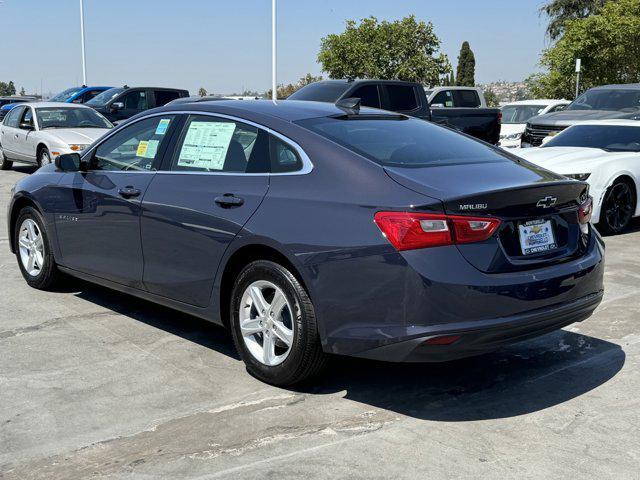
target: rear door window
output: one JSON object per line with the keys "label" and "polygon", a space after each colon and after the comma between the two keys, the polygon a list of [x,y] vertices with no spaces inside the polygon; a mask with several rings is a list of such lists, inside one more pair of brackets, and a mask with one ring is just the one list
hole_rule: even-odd
{"label": "rear door window", "polygon": [[461,108],[478,108],[481,104],[479,96],[476,90],[454,90],[453,93],[454,103],[456,107]]}
{"label": "rear door window", "polygon": [[269,135],[263,130],[250,125],[224,118],[211,116],[191,115],[186,122],[172,159],[170,169],[176,171],[243,173],[265,173],[270,170],[269,159]]}
{"label": "rear door window", "polygon": [[134,91],[126,94],[122,100],[125,109],[142,111],[148,109],[148,105],[146,91],[142,90]]}
{"label": "rear door window", "polygon": [[387,100],[385,107],[387,110],[396,111],[411,111],[418,108],[418,104],[414,86],[398,85],[385,85],[382,87],[386,90]]}
{"label": "rear door window", "polygon": [[376,108],[381,108],[381,104],[380,99],[378,88],[376,85],[365,85],[358,88],[347,96],[351,97],[360,98],[361,100],[361,106],[371,107]]}
{"label": "rear door window", "polygon": [[179,98],[179,92],[175,91],[157,90],[154,91],[155,97],[156,107],[164,106],[164,105],[173,100]]}

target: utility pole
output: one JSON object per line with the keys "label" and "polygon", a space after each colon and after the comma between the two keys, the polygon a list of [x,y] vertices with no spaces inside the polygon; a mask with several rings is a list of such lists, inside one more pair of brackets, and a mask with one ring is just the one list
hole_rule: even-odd
{"label": "utility pole", "polygon": [[576,60],[576,66],[575,70],[576,74],[576,92],[575,97],[577,98],[579,95],[579,85],[580,79],[581,63],[581,59],[579,58],[577,59]]}
{"label": "utility pole", "polygon": [[87,85],[86,65],[85,44],[84,20],[83,0],[80,0],[80,17],[81,39],[81,47],[82,61],[83,81],[83,85]]}
{"label": "utility pole", "polygon": [[277,46],[276,21],[276,0],[272,0],[272,99],[275,104],[277,97],[277,75],[276,71],[277,67],[277,54],[276,50]]}

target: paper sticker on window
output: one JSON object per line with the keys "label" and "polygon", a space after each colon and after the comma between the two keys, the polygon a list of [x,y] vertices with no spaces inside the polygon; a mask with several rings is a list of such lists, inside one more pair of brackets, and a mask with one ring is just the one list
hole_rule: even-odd
{"label": "paper sticker on window", "polygon": [[148,147],[148,141],[140,141],[137,148],[136,152],[136,156],[139,157],[145,157]]}
{"label": "paper sticker on window", "polygon": [[201,168],[211,170],[222,170],[227,153],[235,128],[235,123],[229,122],[201,122],[193,121],[189,126],[180,154],[177,166]]}
{"label": "paper sticker on window", "polygon": [[170,119],[161,119],[156,129],[155,134],[158,135],[164,135],[166,132],[170,123]]}
{"label": "paper sticker on window", "polygon": [[159,144],[159,140],[149,140],[147,143],[146,152],[142,155],[145,159],[146,158],[154,159],[157,153],[158,148]]}

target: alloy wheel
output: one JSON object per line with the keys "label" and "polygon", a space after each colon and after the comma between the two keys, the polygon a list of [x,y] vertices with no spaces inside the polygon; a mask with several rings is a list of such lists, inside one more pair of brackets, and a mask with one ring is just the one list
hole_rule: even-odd
{"label": "alloy wheel", "polygon": [[605,200],[604,205],[605,218],[608,226],[614,232],[619,232],[624,229],[631,219],[633,212],[633,194],[628,184],[623,182],[614,184]]}
{"label": "alloy wheel", "polygon": [[28,218],[23,221],[20,227],[18,240],[20,256],[22,264],[25,270],[30,276],[35,277],[39,275],[43,268],[45,255],[43,235],[38,225],[34,220]]}
{"label": "alloy wheel", "polygon": [[255,359],[267,366],[275,366],[281,364],[288,356],[291,350],[294,338],[294,310],[282,289],[267,280],[260,280],[252,283],[245,290],[241,299],[239,315],[239,323],[242,336],[246,347]]}

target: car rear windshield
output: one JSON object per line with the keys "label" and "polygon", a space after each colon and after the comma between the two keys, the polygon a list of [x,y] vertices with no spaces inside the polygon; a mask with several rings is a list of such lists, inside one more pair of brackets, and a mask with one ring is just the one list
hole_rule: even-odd
{"label": "car rear windshield", "polygon": [[314,84],[309,84],[289,96],[288,99],[295,100],[305,100],[323,102],[335,103],[340,97],[349,87],[350,85],[343,83],[312,83]]}
{"label": "car rear windshield", "polygon": [[77,88],[70,88],[61,92],[55,96],[50,99],[51,102],[65,102],[73,96],[80,91],[80,88],[75,87]]}
{"label": "car rear windshield", "polygon": [[327,117],[301,120],[296,123],[353,151],[383,166],[411,168],[463,164],[497,162],[512,162],[506,153],[502,153],[488,145],[448,129],[423,120],[404,117],[392,117],[388,119],[377,117],[369,118],[365,115],[347,117]]}
{"label": "car rear windshield", "polygon": [[502,108],[502,124],[524,124],[531,118],[540,114],[545,109],[545,105],[508,105]]}
{"label": "car rear windshield", "polygon": [[568,110],[596,110],[625,111],[634,112],[640,109],[640,89],[629,90],[621,89],[603,89],[591,89],[581,95],[565,109]]}
{"label": "car rear windshield", "polygon": [[543,148],[554,147],[580,147],[601,149],[606,151],[635,152],[640,152],[640,126],[617,126],[613,125],[609,126],[599,125],[576,125],[564,131],[560,134],[554,137],[542,146]]}
{"label": "car rear windshield", "polygon": [[92,99],[86,102],[87,106],[88,105],[98,106],[107,104],[110,100],[119,94],[124,91],[124,88],[113,88],[106,90],[92,98]]}
{"label": "car rear windshield", "polygon": [[113,126],[108,120],[94,110],[89,108],[63,108],[47,107],[45,108],[36,108],[36,115],[40,129],[53,128],[112,128]]}

